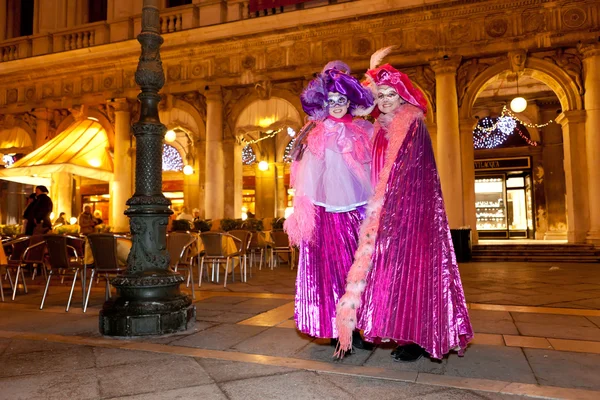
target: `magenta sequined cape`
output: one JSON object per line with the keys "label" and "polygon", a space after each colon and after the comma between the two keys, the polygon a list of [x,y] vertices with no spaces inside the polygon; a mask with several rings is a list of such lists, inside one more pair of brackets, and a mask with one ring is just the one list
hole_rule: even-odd
{"label": "magenta sequined cape", "polygon": [[[422,120],[417,118],[411,125],[392,166],[387,183],[371,265],[362,299],[357,327],[364,330],[365,338],[371,341],[391,339],[399,343],[413,342],[421,346],[434,358],[440,358],[454,348],[461,354],[473,336],[443,201],[441,188],[430,138]],[[373,148],[375,160],[378,149]]]}

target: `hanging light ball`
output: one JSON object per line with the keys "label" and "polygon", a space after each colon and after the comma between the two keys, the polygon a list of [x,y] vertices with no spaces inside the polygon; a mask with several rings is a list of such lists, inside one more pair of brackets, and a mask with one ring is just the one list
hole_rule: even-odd
{"label": "hanging light ball", "polygon": [[164,138],[165,141],[170,143],[171,142],[175,141],[177,136],[176,132],[173,130],[168,130],[165,135]]}
{"label": "hanging light ball", "polygon": [[260,161],[258,165],[258,169],[261,171],[267,171],[269,169],[269,165],[267,161]]}
{"label": "hanging light ball", "polygon": [[498,118],[497,123],[497,128],[503,135],[508,136],[512,134],[516,128],[517,126],[517,121],[513,118],[510,116],[502,116]]}
{"label": "hanging light ball", "polygon": [[184,175],[192,175],[194,172],[194,170],[192,166],[190,165],[186,165],[183,167],[183,171]]}
{"label": "hanging light ball", "polygon": [[525,98],[518,96],[520,97],[516,97],[511,101],[510,106],[511,110],[516,113],[519,113],[523,111],[527,108],[527,101]]}

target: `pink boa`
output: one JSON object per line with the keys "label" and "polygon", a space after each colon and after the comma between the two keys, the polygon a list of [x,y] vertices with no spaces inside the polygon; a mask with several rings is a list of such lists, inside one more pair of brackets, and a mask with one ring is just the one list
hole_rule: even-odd
{"label": "pink boa", "polygon": [[310,198],[306,196],[295,196],[293,204],[294,206],[294,212],[284,221],[284,229],[288,235],[289,241],[291,245],[299,246],[302,240],[308,241],[312,241],[315,224],[315,207]]}
{"label": "pink boa", "polygon": [[385,163],[375,187],[375,191],[367,206],[366,217],[361,226],[359,242],[354,261],[347,276],[346,292],[337,304],[336,324],[339,336],[339,340],[335,355],[340,357],[352,348],[352,333],[356,327],[357,319],[357,310],[360,306],[361,296],[366,286],[366,276],[370,266],[379,227],[381,210],[384,201],[386,188],[389,176],[398,153],[410,128],[411,124],[417,119],[423,119],[423,112],[418,108],[410,104],[404,104],[396,111],[396,115],[387,129],[390,135],[388,147],[385,156]]}

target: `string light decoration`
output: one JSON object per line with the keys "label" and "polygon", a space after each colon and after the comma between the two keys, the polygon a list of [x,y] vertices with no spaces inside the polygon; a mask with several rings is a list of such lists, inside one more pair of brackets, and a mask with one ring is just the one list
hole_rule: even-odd
{"label": "string light decoration", "polygon": [[521,131],[520,126],[539,129],[547,126],[555,121],[551,120],[543,124],[533,124],[523,121],[504,105],[501,115],[497,118],[486,117],[480,120],[477,126],[473,132],[474,144],[476,149],[495,148],[503,143],[515,132],[531,146],[537,146],[538,144],[530,139],[528,136]]}
{"label": "string light decoration", "polygon": [[172,146],[163,143],[162,169],[164,171],[182,171],[184,167],[183,159],[178,151]]}
{"label": "string light decoration", "polygon": [[276,135],[280,133],[283,129],[277,129],[279,130],[269,131],[265,132],[265,136],[259,138],[254,140],[248,140],[242,137],[241,140],[242,144],[248,145],[252,144],[255,144],[261,141],[275,137]]}
{"label": "string light decoration", "polygon": [[291,156],[290,158],[290,153],[292,149],[296,139],[294,138],[289,142],[284,151],[283,160],[284,163],[291,163],[292,161]]}
{"label": "string light decoration", "polygon": [[251,165],[255,163],[256,161],[256,156],[251,146],[250,145],[246,145],[242,150],[242,161],[244,165]]}

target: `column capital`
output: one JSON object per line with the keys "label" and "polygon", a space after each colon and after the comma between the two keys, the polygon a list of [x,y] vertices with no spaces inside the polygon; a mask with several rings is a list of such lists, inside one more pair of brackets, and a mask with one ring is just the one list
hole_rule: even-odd
{"label": "column capital", "polygon": [[52,119],[53,115],[53,111],[46,108],[37,108],[33,110],[32,109],[32,113],[36,118],[37,119],[44,120],[48,120]]}
{"label": "column capital", "polygon": [[586,120],[586,110],[571,110],[569,111],[565,111],[560,114],[554,121],[558,123],[563,127],[569,124],[576,123],[584,123]]}
{"label": "column capital", "polygon": [[133,101],[126,98],[114,98],[116,99],[107,100],[107,105],[112,108],[115,112],[132,112],[131,108],[135,105]]}
{"label": "column capital", "polygon": [[449,57],[445,56],[444,58],[440,59],[431,60],[430,63],[431,67],[436,75],[445,74],[455,74],[457,70],[460,65],[462,58],[461,56],[453,56]]}
{"label": "column capital", "polygon": [[578,45],[578,49],[583,56],[584,59],[600,55],[600,43],[583,43]]}
{"label": "column capital", "polygon": [[217,85],[213,85],[209,86],[206,86],[204,91],[200,92],[206,97],[207,101],[214,101],[223,100],[223,94],[221,86]]}
{"label": "column capital", "polygon": [[459,122],[460,132],[466,131],[471,131],[471,133],[473,129],[476,125],[478,121],[477,119],[473,117],[474,118],[469,118],[461,119]]}

